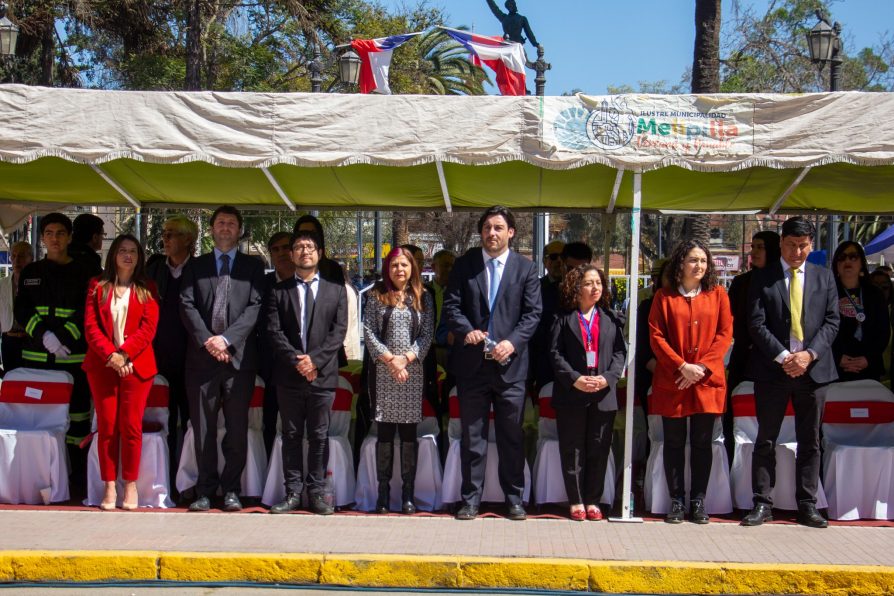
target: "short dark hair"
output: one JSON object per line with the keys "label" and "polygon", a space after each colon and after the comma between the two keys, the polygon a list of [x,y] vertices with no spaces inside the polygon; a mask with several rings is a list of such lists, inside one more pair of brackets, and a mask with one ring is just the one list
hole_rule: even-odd
{"label": "short dark hair", "polygon": [[223,214],[232,215],[236,217],[240,230],[243,228],[243,218],[241,212],[236,207],[229,205],[222,205],[215,209],[209,221],[209,225],[213,227],[215,221],[218,215]]}
{"label": "short dark hair", "polygon": [[433,264],[443,257],[450,256],[455,258],[455,254],[451,251],[447,249],[442,249],[434,253],[432,257]]}
{"label": "short dark hair", "polygon": [[701,291],[709,291],[719,284],[714,263],[708,246],[700,240],[693,238],[681,242],[677,244],[672,253],[667,266],[667,277],[672,289],[681,284],[682,280],[682,269],[684,261],[689,252],[696,248],[700,249],[705,253],[707,260],[707,265],[705,273],[700,283]]}
{"label": "short dark hair", "polygon": [[565,245],[562,251],[562,258],[565,259],[569,257],[578,260],[583,260],[587,263],[591,262],[593,258],[593,251],[591,247],[583,242],[578,241],[565,244]]}
{"label": "short dark hair", "polygon": [[306,223],[310,223],[314,226],[317,236],[317,244],[321,251],[325,249],[324,231],[321,223],[318,218],[310,214],[305,214],[298,218],[293,229],[293,234],[297,234],[302,224]]}
{"label": "short dark hair", "polygon": [[290,240],[290,249],[294,249],[295,243],[300,240],[312,240],[318,249],[322,249],[320,238],[316,233],[308,230],[301,230],[303,231],[298,231],[292,234]]}
{"label": "short dark hair", "polygon": [[507,207],[496,205],[485,210],[478,220],[477,229],[479,234],[482,232],[484,224],[488,218],[499,215],[503,217],[509,229],[516,229],[516,224],[514,216],[509,208]]}
{"label": "short dark hair", "polygon": [[[280,231],[273,234],[268,240],[267,245],[268,250],[270,250],[274,244],[278,243],[284,239],[291,239],[292,234],[288,232],[284,231]],[[289,245],[291,248],[291,243]]]}
{"label": "short dark hair", "polygon": [[424,259],[425,255],[423,250],[419,246],[412,244],[404,244],[400,247],[409,251],[413,254],[414,258],[417,253],[422,253]]}
{"label": "short dark hair", "polygon": [[783,238],[788,236],[799,237],[808,236],[812,242],[814,240],[816,231],[814,225],[807,219],[802,216],[796,216],[786,220],[783,224],[781,230],[781,235]]}
{"label": "short dark hair", "polygon": [[780,236],[775,231],[765,230],[754,234],[752,238],[752,242],[755,240],[762,240],[766,251],[766,255],[767,263],[771,263],[777,261],[781,258],[780,245]]}
{"label": "short dark hair", "polygon": [[611,301],[611,295],[610,286],[603,271],[590,263],[585,263],[574,268],[565,274],[561,282],[559,288],[561,305],[565,310],[572,311],[578,308],[578,299],[584,275],[590,271],[596,271],[601,281],[602,287],[602,294],[597,304],[607,311],[610,307]]}
{"label": "short dark hair", "polygon": [[104,221],[99,217],[91,213],[82,213],[75,218],[72,225],[72,242],[86,243],[90,242],[95,234],[104,232]]}
{"label": "short dark hair", "polygon": [[41,235],[43,234],[47,226],[51,224],[60,224],[64,226],[69,234],[71,234],[73,225],[71,219],[62,213],[57,212],[53,212],[39,218],[40,219],[39,226]]}

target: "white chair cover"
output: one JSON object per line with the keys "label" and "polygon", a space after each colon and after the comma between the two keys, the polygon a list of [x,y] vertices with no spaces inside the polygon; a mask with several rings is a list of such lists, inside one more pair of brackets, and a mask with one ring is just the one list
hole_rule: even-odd
{"label": "white chair cover", "polygon": [[[167,439],[169,408],[169,388],[167,380],[162,375],[157,375],[149,394],[143,418],[144,424],[139,472],[137,481],[138,503],[139,507],[155,508],[166,508],[174,506],[170,496],[168,443]],[[98,458],[98,443],[94,436],[89,449],[87,473],[88,483],[87,497],[84,501],[85,506],[99,506],[104,495],[104,484],[101,477]],[[119,471],[117,483],[118,507],[122,505],[124,493],[124,482]],[[96,432],[96,416],[94,412],[92,430]]]}
{"label": "white chair cover", "polygon": [[[330,412],[329,443],[329,458],[327,468],[327,481],[330,485],[330,492],[333,496],[333,505],[343,507],[354,502],[355,483],[352,450],[348,436],[351,429],[351,414],[354,395],[351,383],[341,377]],[[277,431],[271,453],[261,502],[269,507],[281,502],[286,496],[282,458],[281,418],[277,416]],[[303,445],[304,469],[306,470],[308,443],[305,438]],[[306,491],[302,498],[305,506],[308,502]]]}
{"label": "white chair cover", "polygon": [[[552,503],[567,503],[568,499],[563,476],[558,439],[556,429],[555,411],[551,404],[553,383],[549,383],[541,389],[539,397],[539,419],[538,426],[539,436],[537,454],[533,465],[534,487],[534,500],[537,505]],[[615,467],[613,453],[609,450],[604,489],[599,502],[612,505],[615,493]]]}
{"label": "white chair cover", "polygon": [[[462,482],[460,454],[461,429],[460,410],[459,401],[455,387],[449,392],[449,412],[448,433],[449,443],[447,456],[445,461],[443,479],[443,504],[461,502],[461,490]],[[498,451],[495,444],[496,439],[493,418],[493,411],[490,415],[489,442],[486,459],[485,480],[481,502],[505,503],[505,496],[500,485],[498,473],[499,459]],[[524,466],[524,481],[523,502],[530,502],[531,484],[531,472],[526,460]]]}
{"label": "white chair cover", "polygon": [[[730,473],[734,505],[737,509],[750,509],[753,505],[752,470],[752,456],[758,428],[752,382],[745,381],[739,384],[734,390],[732,397],[732,406],[734,414],[734,457]],[[797,442],[795,434],[794,412],[789,402],[776,444],[776,483],[771,493],[774,508],[786,510],[797,510],[795,465],[797,450]],[[826,497],[820,480],[817,496],[817,508],[827,508]]]}
{"label": "white chair cover", "polygon": [[[241,479],[241,496],[260,497],[263,493],[265,473],[267,466],[267,455],[263,440],[263,407],[264,381],[257,376],[248,412],[247,454],[245,467]],[[179,492],[183,492],[195,486],[198,478],[198,468],[196,458],[193,429],[190,421],[184,435],[182,452],[175,481]],[[222,473],[225,462],[222,452],[222,446],[224,423],[223,413],[221,412],[218,419],[218,469]]]}
{"label": "white chair cover", "polygon": [[0,387],[0,502],[16,504],[44,504],[66,501],[70,498],[68,480],[69,470],[65,445],[65,436],[69,423],[68,413],[73,383],[73,377],[68,372],[23,368],[8,371]]}
{"label": "white chair cover", "polygon": [[894,429],[894,394],[878,382],[871,379],[832,384],[824,388],[825,404],[823,419],[824,448],[823,467],[828,504],[828,512],[831,519],[849,520],[862,519],[894,519]]}
{"label": "white chair cover", "polygon": [[[417,465],[414,489],[415,502],[418,509],[424,511],[435,511],[442,509],[442,478],[443,474],[437,442],[438,432],[438,421],[434,410],[427,400],[423,400],[423,421],[417,425]],[[374,424],[361,446],[355,494],[355,508],[364,511],[374,511],[377,499],[378,488],[375,448],[377,437]],[[402,481],[400,471],[400,439],[396,436],[394,446],[393,470],[390,486],[390,501],[389,508],[393,511],[399,511],[401,504]]]}
{"label": "white chair cover", "polygon": [[[662,416],[650,415],[648,424],[651,448],[647,461],[644,489],[645,508],[655,514],[664,514],[669,511],[670,499],[663,463],[663,433]],[[724,444],[721,415],[716,417],[712,441],[712,465],[705,497],[705,509],[708,514],[724,514],[731,513],[733,509],[730,485],[728,456]],[[687,493],[686,502],[688,507],[689,497],[688,493],[690,485],[689,445],[687,432],[687,443],[685,451],[685,465],[684,480]]]}

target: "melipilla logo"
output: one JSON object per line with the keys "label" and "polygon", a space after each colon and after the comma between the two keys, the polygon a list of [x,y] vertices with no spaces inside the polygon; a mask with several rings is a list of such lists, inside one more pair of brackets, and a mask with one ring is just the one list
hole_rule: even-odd
{"label": "melipilla logo", "polygon": [[554,125],[556,137],[561,144],[570,149],[580,150],[595,147],[605,150],[619,149],[629,144],[636,132],[636,122],[623,98],[613,97],[610,102],[605,98],[598,109],[590,110],[580,107],[573,107],[562,111],[556,119]]}

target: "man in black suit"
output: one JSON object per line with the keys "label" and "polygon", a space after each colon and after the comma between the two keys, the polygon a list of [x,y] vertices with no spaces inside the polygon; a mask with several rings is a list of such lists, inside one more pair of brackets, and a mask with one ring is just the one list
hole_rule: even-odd
{"label": "man in black suit", "polygon": [[497,447],[500,461],[498,477],[508,505],[508,518],[518,520],[526,519],[523,503],[524,477],[523,424],[525,385],[528,366],[527,344],[536,331],[541,312],[540,286],[535,264],[511,250],[509,244],[515,233],[515,220],[509,208],[494,206],[485,211],[477,223],[481,238],[481,248],[472,249],[456,261],[450,276],[443,309],[450,330],[456,339],[449,358],[450,371],[456,376],[462,423],[461,455],[463,504],[456,514],[457,519],[468,520],[477,517],[485,475],[490,410],[493,405]]}
{"label": "man in black suit", "polygon": [[752,460],[754,507],[741,524],[754,527],[772,519],[770,494],[775,484],[775,445],[789,399],[794,409],[797,441],[796,477],[796,497],[799,505],[797,522],[811,527],[824,528],[828,522],[815,510],[820,465],[819,430],[821,407],[816,398],[817,388],[838,379],[831,346],[839,327],[838,295],[832,271],[807,262],[815,234],[815,227],[805,218],[793,217],[782,225],[780,260],[754,272],[749,290],[749,330],[753,343],[748,372],[755,383],[755,400],[758,429]]}
{"label": "man in black suit", "polygon": [[[248,409],[254,386],[257,364],[257,344],[255,328],[261,306],[264,283],[264,268],[262,262],[237,251],[237,244],[242,232],[242,215],[235,207],[224,205],[215,210],[210,220],[211,233],[214,243],[213,252],[188,260],[181,279],[181,315],[189,337],[185,363],[186,384],[198,466],[197,499],[188,507],[192,511],[208,511],[211,498],[220,489],[225,493],[223,507],[226,511],[238,511],[243,508],[239,498],[241,476],[245,467],[247,450]],[[225,434],[222,446],[225,463],[222,474],[218,473],[217,440],[217,419],[222,409],[225,420]]]}
{"label": "man in black suit", "polygon": [[[328,436],[330,411],[338,384],[338,351],[342,347],[347,327],[347,297],[342,283],[334,283],[323,278],[318,268],[322,253],[320,240],[314,232],[299,231],[291,239],[292,259],[296,268],[295,275],[276,284],[266,295],[264,306],[267,333],[273,350],[273,382],[276,388],[282,424],[282,454],[286,495],[285,500],[271,507],[271,513],[287,513],[299,507],[304,486],[308,489],[311,511],[325,516],[334,512],[327,496]],[[308,435],[307,473],[305,482],[302,448],[305,423]]]}

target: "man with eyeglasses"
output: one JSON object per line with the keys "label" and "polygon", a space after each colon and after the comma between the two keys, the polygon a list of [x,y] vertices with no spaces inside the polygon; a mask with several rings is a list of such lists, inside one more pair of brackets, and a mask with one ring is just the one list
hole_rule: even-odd
{"label": "man with eyeglasses", "polygon": [[[224,493],[223,510],[241,511],[241,477],[245,467],[247,452],[248,410],[254,387],[258,361],[256,327],[264,291],[264,268],[261,261],[238,251],[237,245],[243,231],[243,219],[239,209],[223,204],[215,210],[209,221],[214,251],[187,261],[181,280],[180,311],[189,337],[185,362],[186,384],[198,466],[198,478],[195,490],[197,499],[189,505],[189,511],[208,511],[219,488]],[[221,447],[225,461],[222,472],[218,472],[217,421],[221,410],[224,416],[225,433]]]}
{"label": "man with eyeglasses", "polygon": [[153,345],[159,374],[167,380],[169,385],[169,467],[171,486],[175,486],[175,481],[183,438],[189,418],[189,407],[186,392],[184,368],[188,335],[180,314],[180,294],[183,269],[195,251],[199,228],[196,223],[184,215],[176,215],[167,219],[163,225],[162,239],[164,254],[151,259],[147,263],[147,274],[156,284],[160,309],[158,326]]}
{"label": "man with eyeglasses", "polygon": [[70,424],[65,438],[71,464],[71,491],[79,496],[86,483],[86,451],[79,447],[90,431],[91,415],[91,402],[86,377],[81,368],[86,352],[86,342],[83,335],[87,285],[93,274],[83,262],[69,257],[68,248],[72,235],[72,221],[62,213],[51,213],[42,217],[39,224],[41,239],[46,249],[46,257],[28,265],[20,273],[19,287],[14,306],[15,319],[23,325],[27,336],[21,357],[26,367],[67,371],[73,376],[74,382],[69,409]]}
{"label": "man with eyeglasses", "polygon": [[[338,353],[342,347],[347,327],[347,297],[343,284],[330,281],[321,275],[319,265],[322,256],[321,243],[316,233],[311,231],[299,231],[292,235],[291,244],[295,275],[279,282],[267,292],[264,302],[265,330],[272,348],[273,376],[282,424],[282,459],[286,499],[270,508],[273,514],[288,513],[300,507],[303,490],[307,489],[311,511],[320,515],[328,515],[334,512],[327,483],[329,419],[339,378]],[[305,467],[303,449],[305,426],[307,430],[308,449]]]}

